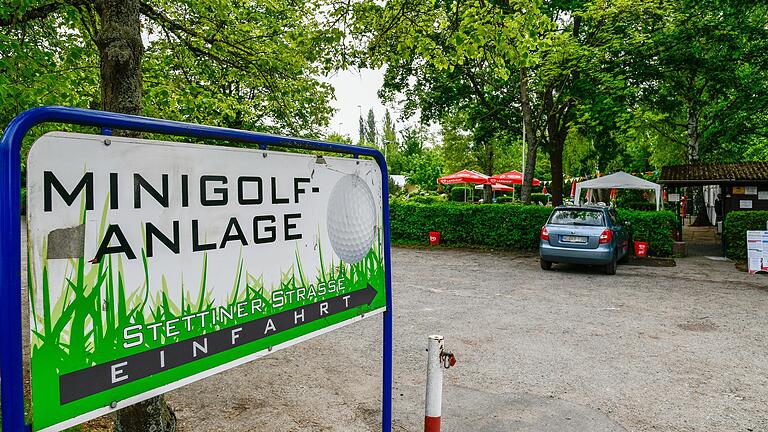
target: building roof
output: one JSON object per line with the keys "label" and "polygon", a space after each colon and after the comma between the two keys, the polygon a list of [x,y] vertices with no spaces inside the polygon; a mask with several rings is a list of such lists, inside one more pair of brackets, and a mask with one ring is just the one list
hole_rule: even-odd
{"label": "building roof", "polygon": [[659,183],[679,185],[702,184],[743,184],[768,183],[768,162],[745,162],[741,163],[713,164],[663,166]]}

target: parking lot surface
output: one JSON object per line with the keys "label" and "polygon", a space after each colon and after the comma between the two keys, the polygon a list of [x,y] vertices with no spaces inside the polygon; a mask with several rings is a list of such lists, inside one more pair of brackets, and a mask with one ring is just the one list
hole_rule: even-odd
{"label": "parking lot surface", "polygon": [[[597,268],[558,266],[551,272],[541,271],[536,256],[471,250],[393,248],[395,340],[395,431],[422,431],[426,360],[426,336],[435,333],[444,335],[447,348],[459,358],[457,366],[445,372],[443,431],[768,431],[768,277],[738,272],[730,262],[711,261],[703,257],[677,260],[677,267],[620,266],[616,276],[606,276]],[[184,431],[377,431],[380,405],[380,347],[381,321],[377,316],[172,392],[169,396]]]}

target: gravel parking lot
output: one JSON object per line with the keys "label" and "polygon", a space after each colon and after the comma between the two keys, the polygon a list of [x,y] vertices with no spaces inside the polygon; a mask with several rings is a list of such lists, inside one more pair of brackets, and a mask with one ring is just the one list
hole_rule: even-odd
{"label": "gravel parking lot", "polygon": [[[540,270],[536,256],[471,250],[393,248],[395,316],[395,431],[422,431],[427,334],[444,334],[447,348],[457,355],[458,365],[445,373],[443,431],[764,431],[768,430],[768,277],[738,272],[730,262],[711,261],[703,257],[677,260],[677,267],[620,266],[616,276],[604,276],[600,269],[561,266],[550,272]],[[380,346],[381,320],[377,316],[169,393],[183,431],[377,431],[380,403]],[[109,426],[104,420],[90,423],[98,430]]]}
{"label": "gravel parking lot", "polygon": [[[768,278],[737,272],[732,263],[696,258],[679,259],[677,267],[658,268],[620,265],[617,276],[605,276],[597,269],[562,266],[551,272],[540,271],[536,256],[465,250],[395,248],[393,252],[395,313],[395,431],[422,430],[426,335],[438,332],[446,337],[446,348],[457,354],[459,365],[445,373],[443,431],[768,431],[768,343],[766,339],[768,308]],[[373,318],[179,390],[169,395],[185,431],[351,431],[376,430],[379,413],[379,349],[380,319]]]}

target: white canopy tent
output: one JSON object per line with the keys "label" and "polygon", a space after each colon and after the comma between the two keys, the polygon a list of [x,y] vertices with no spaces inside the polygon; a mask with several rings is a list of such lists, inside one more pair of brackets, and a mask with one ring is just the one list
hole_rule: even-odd
{"label": "white canopy tent", "polygon": [[661,185],[636,177],[624,172],[619,172],[579,183],[576,186],[574,200],[581,205],[581,189],[632,189],[651,190],[655,191],[656,209],[659,210],[661,203]]}

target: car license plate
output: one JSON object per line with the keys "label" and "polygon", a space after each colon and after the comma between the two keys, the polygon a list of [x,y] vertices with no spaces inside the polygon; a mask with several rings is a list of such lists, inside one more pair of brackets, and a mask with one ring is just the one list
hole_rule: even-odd
{"label": "car license plate", "polygon": [[581,244],[587,243],[587,237],[581,236],[562,236],[562,242],[571,243],[583,243]]}

